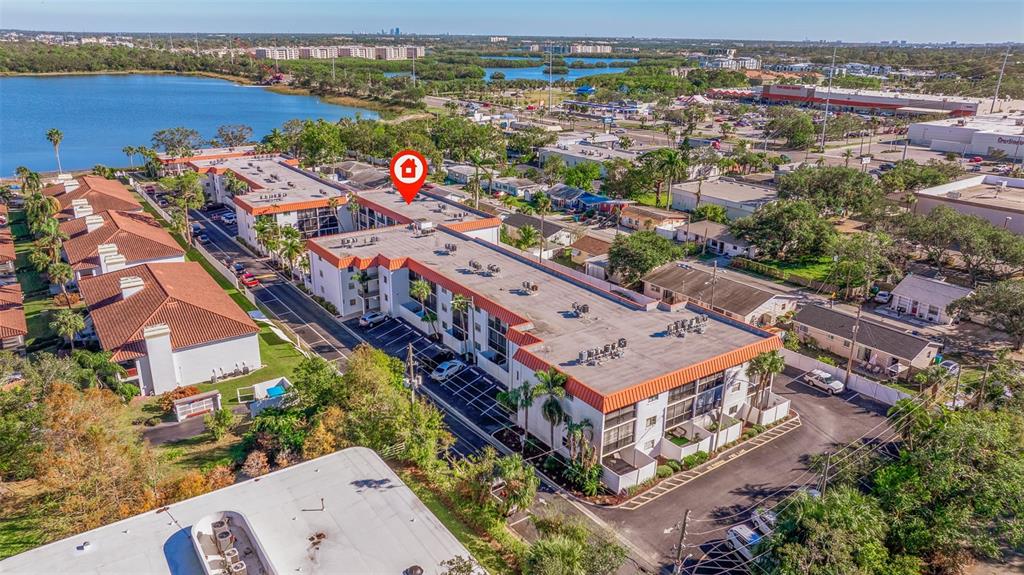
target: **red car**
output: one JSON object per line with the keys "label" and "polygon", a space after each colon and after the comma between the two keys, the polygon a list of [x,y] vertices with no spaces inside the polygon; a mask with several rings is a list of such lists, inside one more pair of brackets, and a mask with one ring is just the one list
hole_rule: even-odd
{"label": "red car", "polygon": [[241,283],[245,286],[251,288],[256,287],[260,285],[260,281],[251,273],[247,272],[241,276]]}
{"label": "red car", "polygon": [[985,160],[980,156],[975,156],[969,159],[970,164],[971,163],[981,163]]}

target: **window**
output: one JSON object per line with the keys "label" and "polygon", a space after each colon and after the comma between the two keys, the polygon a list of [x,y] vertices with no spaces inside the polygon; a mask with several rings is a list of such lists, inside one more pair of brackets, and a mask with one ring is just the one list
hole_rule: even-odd
{"label": "window", "polygon": [[388,295],[386,294],[384,294],[384,299],[385,301],[389,301]]}
{"label": "window", "polygon": [[636,419],[636,415],[635,411],[637,407],[633,404],[610,413],[605,416],[605,429]]}
{"label": "window", "polygon": [[659,293],[661,292],[661,288],[657,286],[652,284],[651,286],[650,284],[651,291],[655,293]]}
{"label": "window", "polygon": [[320,289],[321,294],[324,294],[325,293],[324,288],[321,284]]}
{"label": "window", "polygon": [[729,413],[730,415],[734,415],[737,413],[738,409],[739,406],[734,406],[729,409]]}
{"label": "window", "polygon": [[388,276],[385,275],[384,277],[383,275],[381,279],[384,284],[387,284],[388,282]]}
{"label": "window", "polygon": [[696,390],[696,382],[691,382],[680,387],[670,390],[668,400],[669,404],[677,402],[687,397],[694,395]]}
{"label": "window", "polygon": [[348,285],[348,289],[350,290],[355,289],[355,284],[351,282]]}
{"label": "window", "polygon": [[325,277],[323,275],[323,271],[321,268],[319,271],[319,277],[321,278]]}
{"label": "window", "polygon": [[347,272],[349,273],[353,273],[355,270],[354,266],[348,266],[347,268]]}
{"label": "window", "polygon": [[656,415],[651,417],[647,418],[645,422],[645,428],[649,429],[650,428],[654,427],[657,423],[657,419]]}
{"label": "window", "polygon": [[349,301],[349,305],[351,306],[355,306],[356,304],[356,300],[354,299],[350,299]]}
{"label": "window", "polygon": [[606,454],[630,445],[634,443],[634,425],[623,425],[607,430],[603,433],[604,445],[604,449]]}
{"label": "window", "polygon": [[679,425],[691,419],[693,409],[694,399],[692,397],[684,401],[669,406],[666,411],[665,428],[668,429]]}
{"label": "window", "polygon": [[655,441],[656,440],[653,439],[646,441],[643,446],[644,451],[649,451],[653,449],[654,447]]}
{"label": "window", "polygon": [[659,394],[648,398],[647,402],[650,404],[651,403],[656,403],[660,396],[660,394]]}

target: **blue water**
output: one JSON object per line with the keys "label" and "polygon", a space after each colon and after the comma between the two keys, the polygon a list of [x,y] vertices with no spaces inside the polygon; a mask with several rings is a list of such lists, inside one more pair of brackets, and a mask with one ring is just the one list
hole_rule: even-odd
{"label": "blue water", "polygon": [[[503,72],[506,80],[535,80],[548,81],[548,76],[544,71],[544,66],[526,68],[508,68],[502,67],[484,68],[488,81],[494,72]],[[552,81],[566,80],[570,81],[598,74],[609,74],[626,72],[628,68],[609,67],[607,68],[577,69],[570,68],[568,74],[554,74],[550,77]],[[385,72],[385,77],[393,77],[410,76],[411,72]]]}
{"label": "blue water", "polygon": [[11,176],[16,167],[23,165],[37,171],[56,171],[56,162],[52,148],[45,136],[46,130],[56,127],[65,132],[60,151],[63,169],[87,169],[98,163],[113,166],[128,166],[128,159],[121,151],[124,146],[151,145],[151,134],[160,129],[183,126],[198,130],[206,138],[214,138],[217,126],[225,124],[245,124],[253,127],[255,140],[291,119],[326,119],[334,121],[360,113],[363,117],[376,118],[375,112],[357,108],[328,104],[315,97],[277,94],[258,87],[243,86],[219,79],[166,75],[98,75],[0,78],[0,175]]}

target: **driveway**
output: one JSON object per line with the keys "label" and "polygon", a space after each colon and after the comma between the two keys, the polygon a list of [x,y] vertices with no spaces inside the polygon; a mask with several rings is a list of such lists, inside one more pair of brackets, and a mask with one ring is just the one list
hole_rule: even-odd
{"label": "driveway", "polygon": [[[719,572],[727,568],[743,573],[734,554],[729,554],[722,543],[728,528],[748,519],[750,509],[759,505],[769,506],[785,498],[802,486],[816,486],[820,477],[808,468],[809,455],[822,453],[865,436],[874,438],[889,428],[885,418],[886,406],[863,398],[852,392],[837,396],[829,396],[799,381],[800,372],[789,370],[776,378],[774,389],[777,394],[791,400],[793,408],[800,414],[802,423],[800,427],[709,472],[675,490],[633,511],[607,508],[593,508],[594,513],[643,550],[670,563],[680,534],[675,528],[687,509],[691,510],[684,556],[692,553],[694,562],[703,559],[697,572]],[[866,449],[848,461],[853,462],[865,454]]]}

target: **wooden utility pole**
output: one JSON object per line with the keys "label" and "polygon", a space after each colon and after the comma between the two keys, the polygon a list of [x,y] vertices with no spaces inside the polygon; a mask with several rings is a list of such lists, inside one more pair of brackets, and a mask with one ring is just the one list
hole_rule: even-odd
{"label": "wooden utility pole", "polygon": [[844,385],[848,387],[849,385],[852,372],[853,358],[854,357],[862,311],[862,306],[858,308],[855,324],[852,329],[852,340],[845,374]]}
{"label": "wooden utility pole", "polygon": [[962,371],[962,367],[957,373],[953,397],[953,410],[956,411],[959,409],[957,401],[958,401],[958,398],[960,386]]}
{"label": "wooden utility pole", "polygon": [[684,562],[683,552],[685,548],[684,540],[686,535],[688,520],[690,513],[690,509],[687,509],[684,515],[682,522],[676,524],[676,527],[679,531],[679,537],[676,549],[676,554],[674,564],[674,575],[681,575]]}
{"label": "wooden utility pole", "polygon": [[414,367],[414,356],[412,343],[410,342],[407,349],[407,356],[406,360],[409,384],[411,392],[411,399],[413,403],[415,403],[416,393],[415,368]]}
{"label": "wooden utility pole", "polygon": [[977,396],[975,403],[975,408],[981,408],[983,404],[987,385],[987,380],[989,372],[990,367],[990,363],[986,363],[983,377],[980,390],[976,392]]}
{"label": "wooden utility pole", "polygon": [[826,461],[822,478],[821,482],[820,491],[823,497],[827,486],[831,465],[832,452],[828,452],[826,455]]}

